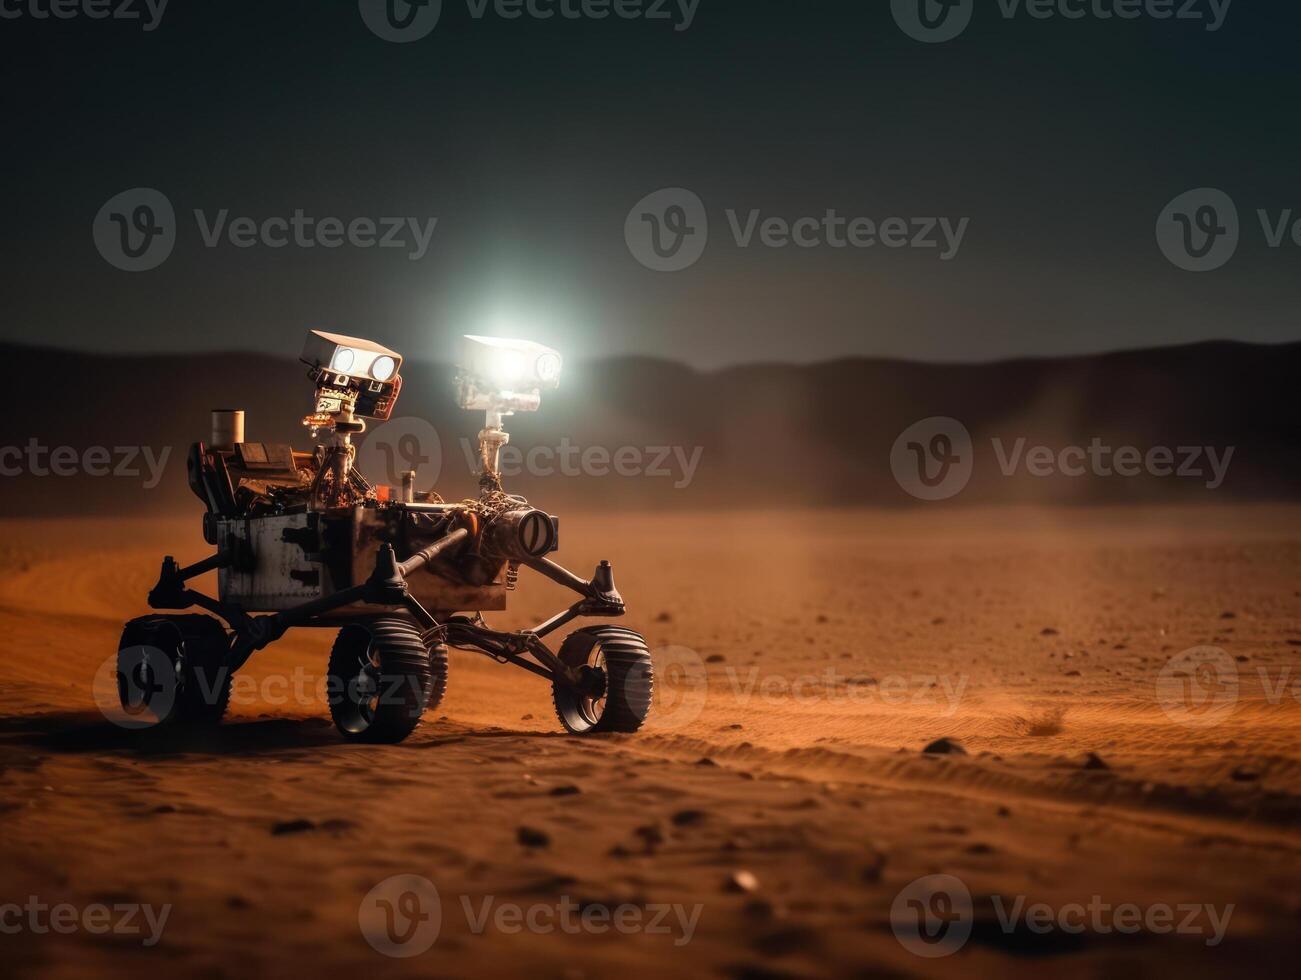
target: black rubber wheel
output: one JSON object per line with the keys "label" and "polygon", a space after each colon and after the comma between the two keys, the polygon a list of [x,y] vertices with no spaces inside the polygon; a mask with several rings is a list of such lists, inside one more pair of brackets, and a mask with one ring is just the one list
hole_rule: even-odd
{"label": "black rubber wheel", "polygon": [[599,626],[580,629],[569,635],[557,655],[566,666],[586,669],[589,683],[586,691],[558,682],[553,682],[553,700],[559,720],[570,734],[629,733],[637,731],[648,716],[653,698],[653,667],[649,649],[643,637],[635,632],[617,626]]}
{"label": "black rubber wheel", "polygon": [[427,647],[417,626],[402,618],[381,618],[362,624],[348,624],[339,632],[331,652],[327,678],[331,715],[340,733],[350,740],[373,743],[394,743],[402,741],[416,728],[426,707],[441,700],[447,683],[447,648],[440,644]]}
{"label": "black rubber wheel", "polygon": [[230,638],[224,626],[215,617],[196,614],[147,616],[127,622],[119,643],[117,666],[118,699],[124,711],[138,717],[149,711],[159,724],[215,725],[220,722],[229,704],[233,672],[228,665]]}

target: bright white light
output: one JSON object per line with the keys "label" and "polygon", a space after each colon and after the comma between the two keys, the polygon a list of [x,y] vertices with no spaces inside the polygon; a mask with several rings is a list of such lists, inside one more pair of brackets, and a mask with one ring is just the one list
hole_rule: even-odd
{"label": "bright white light", "polygon": [[386,355],[382,355],[373,362],[370,370],[371,376],[376,380],[382,382],[386,382],[390,380],[396,369],[396,363],[393,358]]}
{"label": "bright white light", "polygon": [[335,354],[331,365],[333,370],[343,373],[346,373],[350,371],[355,361],[355,351],[350,348],[344,347],[340,347]]}
{"label": "bright white light", "polygon": [[518,384],[524,378],[526,370],[526,360],[524,354],[518,350],[498,349],[492,353],[490,368],[492,379],[502,385]]}

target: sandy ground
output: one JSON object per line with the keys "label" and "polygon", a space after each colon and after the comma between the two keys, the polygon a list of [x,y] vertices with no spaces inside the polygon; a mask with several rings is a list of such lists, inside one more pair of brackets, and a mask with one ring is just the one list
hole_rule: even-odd
{"label": "sandy ground", "polygon": [[[611,557],[635,627],[656,647],[658,709],[641,735],[582,740],[562,735],[544,681],[470,653],[454,653],[447,699],[401,747],[343,745],[315,688],[332,634],[301,630],[250,662],[223,728],[187,739],[118,730],[95,711],[91,683],[127,618],[141,614],[163,550],[185,561],[205,556],[196,519],[153,525],[83,521],[0,524],[0,903],[171,907],[160,942],[146,948],[142,935],[39,931],[27,910],[0,915],[7,976],[129,976],[145,968],[198,976],[399,975],[453,977],[1024,975],[1253,975],[1293,969],[1301,946],[1301,703],[1301,507],[1227,507],[1214,509],[859,513],[743,513],[720,516],[565,516],[562,561],[586,575],[599,557]],[[431,949],[406,958],[385,958],[368,944],[358,918],[373,888],[393,875],[418,875],[437,886],[441,917],[405,883],[387,886],[407,953],[441,927]],[[501,625],[526,626],[568,603],[563,591],[526,573]],[[966,752],[926,755],[922,747],[947,736]]]}

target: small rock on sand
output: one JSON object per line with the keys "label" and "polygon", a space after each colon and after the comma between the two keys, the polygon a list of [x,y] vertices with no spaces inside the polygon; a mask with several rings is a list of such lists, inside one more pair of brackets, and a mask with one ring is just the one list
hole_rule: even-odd
{"label": "small rock on sand", "polygon": [[1085,757],[1081,768],[1087,770],[1107,770],[1111,767],[1099,756],[1093,752],[1088,752]]}
{"label": "small rock on sand", "polygon": [[285,821],[274,824],[271,831],[272,836],[278,836],[306,832],[316,829],[316,825],[313,821],[306,819],[297,819],[295,820]]}
{"label": "small rock on sand", "polygon": [[753,873],[747,870],[737,870],[728,875],[724,885],[726,891],[737,893],[751,893],[759,889],[759,881]]}
{"label": "small rock on sand", "polygon": [[517,838],[520,844],[529,848],[544,848],[550,845],[550,835],[541,830],[526,826],[520,826],[517,831]]}
{"label": "small rock on sand", "polygon": [[965,748],[956,741],[946,737],[935,740],[922,749],[922,754],[935,755],[955,754],[967,755]]}

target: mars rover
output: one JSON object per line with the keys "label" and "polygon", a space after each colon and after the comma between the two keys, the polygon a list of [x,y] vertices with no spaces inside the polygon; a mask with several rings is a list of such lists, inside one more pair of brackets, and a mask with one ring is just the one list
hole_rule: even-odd
{"label": "mars rover", "polygon": [[[148,600],[153,609],[173,611],[129,621],[122,635],[117,662],[118,697],[128,713],[152,712],[160,723],[216,723],[227,709],[234,672],[292,627],[309,626],[338,629],[328,663],[326,688],[334,723],[346,739],[373,742],[400,742],[442,698],[448,679],[448,645],[482,653],[550,680],[559,721],[569,733],[634,732],[645,722],[652,701],[652,662],[646,643],[635,631],[611,625],[584,626],[568,634],[555,653],[543,640],[580,617],[619,617],[626,611],[609,563],[602,561],[587,581],[548,558],[558,547],[558,520],[501,488],[498,452],[509,441],[502,420],[515,412],[538,410],[542,392],[558,385],[562,358],[553,350],[526,342],[466,336],[458,380],[460,407],[487,412],[479,440],[482,470],[478,497],[449,503],[431,490],[417,490],[413,472],[397,488],[371,484],[355,466],[353,438],[366,430],[366,420],[388,420],[402,388],[401,355],[369,341],[311,330],[302,357],[316,386],[315,409],[303,422],[323,442],[310,452],[244,440],[242,411],[214,411],[212,441],[192,445],[188,458],[189,485],[205,506],[203,533],[216,554],[184,569],[168,556]],[[506,633],[488,627],[481,613],[504,609],[521,565],[573,590],[578,601],[532,629]],[[188,580],[216,569],[219,599],[188,588]],[[179,613],[195,606],[206,613]]]}

